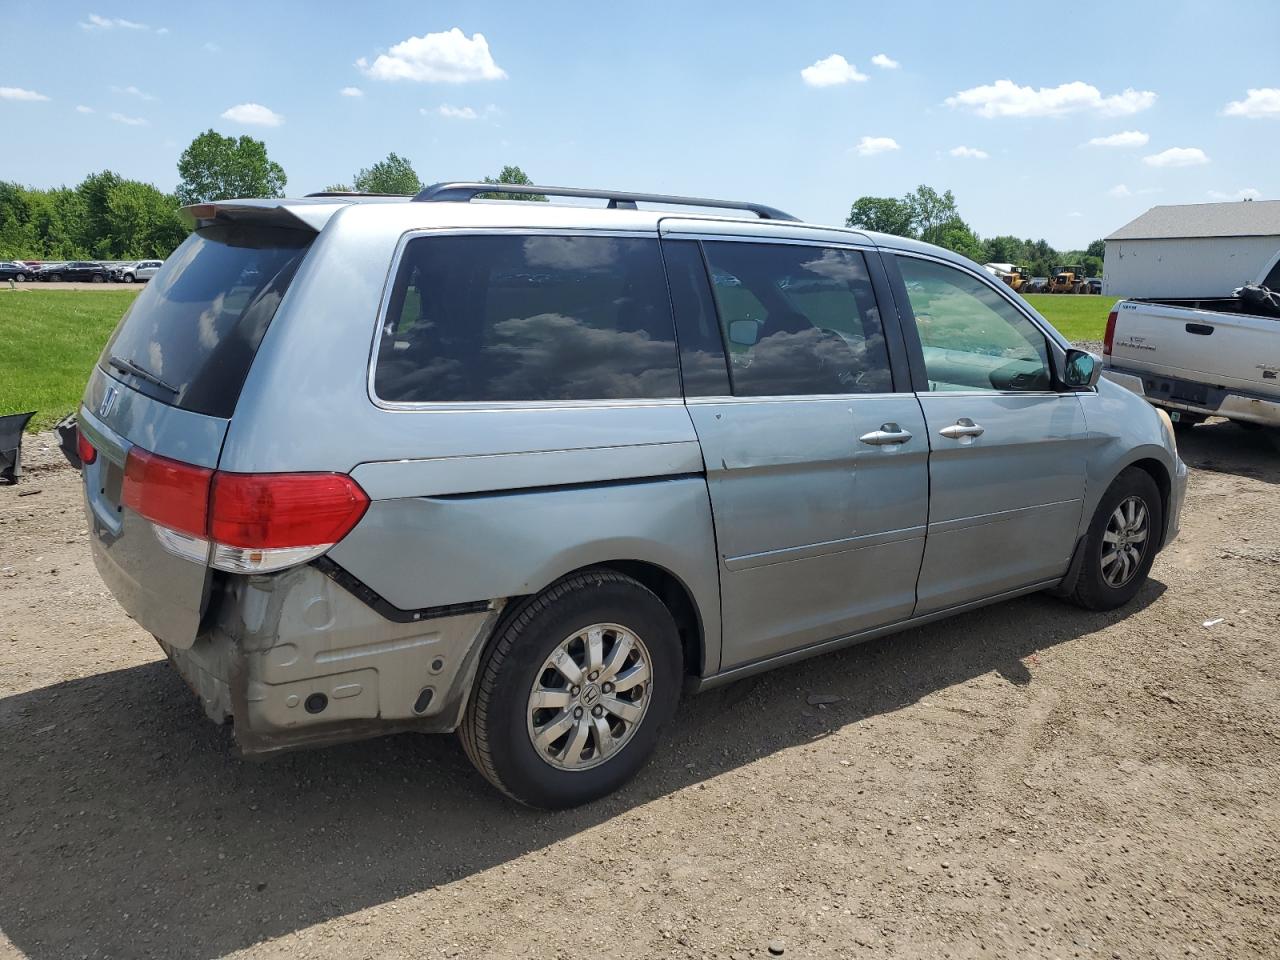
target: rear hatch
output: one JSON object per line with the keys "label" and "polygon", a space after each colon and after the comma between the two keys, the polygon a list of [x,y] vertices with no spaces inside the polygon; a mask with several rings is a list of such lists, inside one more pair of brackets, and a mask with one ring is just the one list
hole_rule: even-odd
{"label": "rear hatch", "polygon": [[194,641],[211,592],[210,543],[203,535],[211,479],[242,387],[266,331],[315,235],[314,230],[215,220],[202,225],[170,257],[123,317],[92,373],[79,414],[86,506],[94,562],[110,591],[140,625],[174,647],[189,647]]}
{"label": "rear hatch", "polygon": [[1130,302],[1118,304],[1116,324],[1110,350],[1111,361],[1117,368],[1144,371],[1218,387],[1280,397],[1280,321],[1258,316],[1232,314],[1163,305]]}

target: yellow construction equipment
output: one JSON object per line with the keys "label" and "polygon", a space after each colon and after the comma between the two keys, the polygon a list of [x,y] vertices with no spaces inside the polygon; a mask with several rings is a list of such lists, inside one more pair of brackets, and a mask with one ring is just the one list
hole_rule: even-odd
{"label": "yellow construction equipment", "polygon": [[1084,265],[1078,265],[1059,266],[1052,269],[1049,281],[1044,293],[1078,294],[1087,292],[1087,279]]}

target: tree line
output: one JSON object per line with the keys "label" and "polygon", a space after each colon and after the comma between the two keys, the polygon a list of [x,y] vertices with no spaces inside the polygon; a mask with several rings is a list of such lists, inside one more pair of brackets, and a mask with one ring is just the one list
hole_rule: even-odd
{"label": "tree line", "polygon": [[[178,160],[179,185],[172,194],[107,170],[89,175],[77,186],[38,189],[0,180],[0,259],[44,260],[164,258],[185,238],[190,228],[178,211],[181,205],[240,197],[281,197],[288,180],[282,167],[268,156],[265,143],[247,136],[231,137],[209,130],[195,137]],[[1093,241],[1086,250],[1058,251],[1044,241],[1004,235],[981,239],[960,216],[954,194],[922,185],[901,198],[862,196],[853,203],[845,225],[918,239],[950,249],[977,262],[1013,263],[1030,266],[1032,275],[1047,276],[1054,265],[1083,263],[1090,277],[1102,273],[1103,241]],[[413,195],[425,186],[409,159],[395,154],[353,173],[350,184],[331,184],[329,191]],[[504,166],[496,177],[485,177],[483,182],[521,185],[533,182],[519,166]],[[501,194],[506,199],[545,201],[547,197],[532,193]]]}
{"label": "tree line", "polygon": [[[181,155],[177,166],[180,182],[173,193],[166,193],[149,184],[124,178],[110,170],[91,174],[75,187],[33,188],[0,180],[0,260],[123,260],[167,257],[186,237],[191,229],[178,211],[182,205],[241,197],[282,197],[287,181],[285,170],[268,156],[264,142],[247,136],[229,137],[210,130],[197,136]],[[368,193],[414,194],[424,186],[409,160],[391,152],[386,159],[354,173],[351,186],[335,185],[327,189]],[[496,177],[484,177],[486,183],[527,184],[532,182],[519,166],[504,166]],[[520,193],[502,195],[509,199],[546,200],[542,195]]]}
{"label": "tree line", "polygon": [[952,191],[947,190],[940,194],[930,186],[922,185],[900,198],[864,196],[852,203],[846,226],[917,239],[949,249],[978,263],[1007,263],[1029,267],[1031,276],[1049,277],[1054,266],[1083,264],[1086,276],[1097,277],[1102,275],[1105,244],[1101,239],[1093,241],[1085,250],[1056,250],[1045,240],[1022,239],[1008,234],[981,239],[962,218]]}

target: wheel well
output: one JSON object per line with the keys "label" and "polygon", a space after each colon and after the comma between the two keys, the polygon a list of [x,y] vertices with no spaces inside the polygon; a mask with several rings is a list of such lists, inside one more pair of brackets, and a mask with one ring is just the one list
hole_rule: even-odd
{"label": "wheel well", "polygon": [[684,584],[676,577],[664,568],[643,561],[619,560],[591,566],[609,568],[636,580],[655,593],[667,607],[676,623],[683,650],[685,673],[690,676],[701,675],[704,659],[704,639],[701,620],[696,605]]}
{"label": "wheel well", "polygon": [[1160,531],[1161,541],[1160,547],[1163,547],[1163,542],[1168,523],[1171,488],[1171,481],[1168,471],[1160,461],[1152,458],[1147,458],[1133,462],[1129,467],[1142,470],[1150,476],[1155,483],[1160,493],[1163,519],[1165,528]]}

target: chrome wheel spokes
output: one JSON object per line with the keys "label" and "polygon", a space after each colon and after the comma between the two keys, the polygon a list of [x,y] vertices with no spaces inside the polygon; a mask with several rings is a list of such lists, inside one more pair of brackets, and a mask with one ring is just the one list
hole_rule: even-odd
{"label": "chrome wheel spokes", "polygon": [[1140,497],[1132,496],[1119,503],[1110,516],[1102,537],[1102,547],[1100,560],[1103,579],[1111,587],[1118,588],[1127,584],[1136,574],[1147,548],[1149,532],[1149,512],[1144,501]]}
{"label": "chrome wheel spokes", "polygon": [[554,767],[567,770],[585,770],[602,763],[626,745],[642,721],[652,695],[650,658],[645,645],[635,633],[618,624],[602,623],[589,626],[564,639],[546,659],[530,691],[527,710],[528,730],[531,742],[541,758]]}

